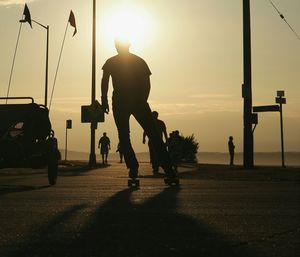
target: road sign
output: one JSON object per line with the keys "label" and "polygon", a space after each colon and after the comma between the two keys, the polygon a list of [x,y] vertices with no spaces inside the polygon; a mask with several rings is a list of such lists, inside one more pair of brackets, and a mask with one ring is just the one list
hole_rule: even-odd
{"label": "road sign", "polygon": [[258,123],[258,114],[256,113],[252,113],[251,119],[252,123],[253,124],[257,125]]}
{"label": "road sign", "polygon": [[265,106],[254,106],[253,108],[253,112],[275,112],[280,111],[280,109],[279,105],[269,105]]}
{"label": "road sign", "polygon": [[285,94],[284,90],[278,90],[277,92],[277,96],[280,97],[284,97],[285,95]]}
{"label": "road sign", "polygon": [[68,129],[72,129],[72,120],[66,120],[66,128]]}
{"label": "road sign", "polygon": [[83,106],[81,106],[81,122],[84,123],[93,123],[104,122],[104,113],[102,107],[98,101],[95,101],[95,104],[91,105]]}
{"label": "road sign", "polygon": [[276,103],[282,104],[286,104],[286,98],[278,97],[275,98]]}

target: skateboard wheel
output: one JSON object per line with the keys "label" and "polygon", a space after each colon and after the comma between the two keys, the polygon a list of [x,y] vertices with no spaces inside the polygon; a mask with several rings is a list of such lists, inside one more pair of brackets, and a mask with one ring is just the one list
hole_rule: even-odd
{"label": "skateboard wheel", "polygon": [[140,184],[138,179],[129,179],[128,182],[128,187],[139,187]]}
{"label": "skateboard wheel", "polygon": [[179,186],[179,179],[177,178],[173,179],[167,178],[164,179],[165,184],[169,185],[170,186]]}

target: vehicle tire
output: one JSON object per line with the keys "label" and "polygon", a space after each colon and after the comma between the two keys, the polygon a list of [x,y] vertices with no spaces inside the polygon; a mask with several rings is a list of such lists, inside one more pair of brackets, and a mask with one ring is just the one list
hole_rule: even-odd
{"label": "vehicle tire", "polygon": [[58,170],[58,165],[57,150],[58,152],[57,145],[57,139],[55,138],[50,138],[48,143],[49,145],[47,156],[48,164],[48,180],[50,185],[55,185],[57,180]]}

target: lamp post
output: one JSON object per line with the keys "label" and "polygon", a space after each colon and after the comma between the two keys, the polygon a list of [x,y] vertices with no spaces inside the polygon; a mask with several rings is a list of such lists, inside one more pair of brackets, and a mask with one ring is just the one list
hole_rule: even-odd
{"label": "lamp post", "polygon": [[[91,99],[91,105],[94,105],[96,100],[95,92],[96,90],[96,71],[95,73],[96,65],[96,0],[93,0],[93,23],[92,44],[92,78]],[[97,127],[97,122],[93,121],[91,123],[91,140],[90,147],[89,164],[90,166],[94,166],[96,165],[95,144],[95,131]]]}
{"label": "lamp post", "polygon": [[[45,29],[46,29],[47,34],[46,45],[46,63],[45,80],[45,95],[44,104],[47,108],[48,89],[48,64],[49,46],[49,25],[46,26],[32,19],[30,20],[39,25]],[[28,21],[26,20],[20,20],[21,23],[25,23]]]}

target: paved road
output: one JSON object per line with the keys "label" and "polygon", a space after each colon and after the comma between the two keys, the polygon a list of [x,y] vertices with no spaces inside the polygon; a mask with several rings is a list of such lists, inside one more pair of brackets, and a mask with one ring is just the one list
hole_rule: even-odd
{"label": "paved road", "polygon": [[52,187],[47,186],[47,177],[44,170],[0,170],[0,257],[7,257],[51,257],[77,257],[94,256],[127,257],[142,256],[161,257],[184,256],[210,257],[275,256],[300,256],[300,204],[299,171],[295,169],[285,174],[269,170],[259,171],[229,170],[225,166],[203,165],[199,170],[191,166],[180,167],[181,187],[178,189],[165,187],[162,177],[152,177],[149,164],[141,164],[141,188],[137,192],[127,189],[127,175],[124,165],[114,163],[109,167],[83,171],[67,169],[61,172],[57,185]]}

